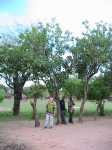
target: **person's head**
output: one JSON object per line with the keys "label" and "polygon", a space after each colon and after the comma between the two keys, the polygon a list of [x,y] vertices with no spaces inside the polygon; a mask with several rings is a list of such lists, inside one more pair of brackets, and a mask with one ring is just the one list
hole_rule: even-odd
{"label": "person's head", "polygon": [[51,102],[53,102],[53,97],[51,95],[49,98],[50,103]]}
{"label": "person's head", "polygon": [[63,95],[60,97],[60,101],[64,101],[65,100],[65,96]]}

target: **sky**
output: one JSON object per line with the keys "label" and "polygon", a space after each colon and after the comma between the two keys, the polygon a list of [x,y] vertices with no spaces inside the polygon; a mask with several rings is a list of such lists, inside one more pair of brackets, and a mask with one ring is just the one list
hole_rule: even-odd
{"label": "sky", "polygon": [[29,25],[31,24],[39,21],[46,22],[50,21],[52,18],[56,18],[56,20],[61,26],[64,30],[68,30],[72,32],[74,32],[74,34],[79,35],[83,30],[82,21],[87,20],[89,21],[91,25],[102,20],[105,22],[112,23],[112,0],[0,0],[0,29],[4,29],[6,30],[10,28],[14,29],[13,28],[13,26],[18,24],[21,25]]}

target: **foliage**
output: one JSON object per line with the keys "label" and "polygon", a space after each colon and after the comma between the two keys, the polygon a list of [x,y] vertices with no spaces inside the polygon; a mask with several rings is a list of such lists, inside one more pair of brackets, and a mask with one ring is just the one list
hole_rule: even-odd
{"label": "foliage", "polygon": [[103,64],[107,62],[108,54],[107,52],[111,45],[110,40],[109,31],[107,31],[107,27],[106,24],[102,23],[100,23],[96,24],[96,27],[92,29],[90,29],[89,24],[88,22],[83,22],[84,26],[85,24],[86,31],[81,38],[77,38],[76,41],[76,46],[72,51],[75,64],[74,64],[76,68],[76,72],[78,72],[80,78],[84,78],[86,77],[88,81],[94,74],[96,74],[97,73],[99,69]]}
{"label": "foliage", "polygon": [[69,50],[71,46],[70,47],[70,42],[72,46],[72,38],[69,32],[65,31],[66,32],[63,32],[58,24],[54,22],[50,23],[52,24],[47,24],[45,30],[46,28],[47,39],[48,39],[47,43],[47,47],[46,47],[44,55],[44,59],[46,60],[46,64],[44,65],[45,69],[44,67],[42,75],[42,80],[45,82],[48,89],[50,93],[54,93],[52,92],[57,91],[62,87],[62,83],[63,84],[65,79],[68,78],[68,74],[70,73],[70,68],[71,70],[70,64],[69,57],[64,58],[63,55],[64,57],[65,52]]}
{"label": "foliage", "polygon": [[[81,105],[82,109],[87,98],[88,89],[88,85],[91,78],[98,72],[101,67],[106,70],[104,75],[105,77],[105,82],[107,86],[111,89],[112,85],[111,83],[112,71],[112,50],[111,46],[112,40],[112,28],[108,25],[101,22],[97,23],[95,27],[91,29],[87,21],[83,22],[84,26],[85,26],[86,32],[81,34],[83,35],[76,39],[75,43],[73,37],[69,31],[62,31],[59,25],[55,21],[50,23],[44,24],[40,23],[25,30],[16,36],[13,35],[11,36],[6,35],[1,37],[0,46],[0,77],[3,77],[5,79],[8,86],[14,89],[14,111],[18,111],[15,113],[18,114],[19,110],[20,100],[22,95],[23,89],[25,82],[29,80],[38,81],[43,80],[50,94],[54,94],[57,102],[59,99],[59,91],[63,86],[68,93],[66,94],[74,95],[78,97],[82,97],[83,92],[84,98]],[[30,97],[40,97],[42,94],[42,87],[33,87],[25,93]],[[70,74],[74,71],[77,73],[79,78],[83,80],[83,84],[81,80],[74,80],[68,79]],[[69,55],[65,57],[65,54]]]}
{"label": "foliage", "polygon": [[91,100],[100,100],[108,98],[109,94],[110,96],[110,91],[109,87],[105,84],[104,77],[99,77],[97,78],[91,82],[89,86],[90,86],[88,94],[88,99]]}
{"label": "foliage", "polygon": [[[50,23],[52,24],[46,24],[45,29],[47,38],[47,42],[45,50],[43,54],[43,58],[45,62],[40,68],[41,68],[41,72],[39,76],[44,82],[46,85],[51,96],[52,95],[53,95],[56,101],[57,107],[57,123],[60,123],[61,121],[60,112],[59,95],[59,91],[62,87],[63,82],[64,84],[65,79],[67,79],[69,74],[71,70],[71,65],[68,57],[66,58],[64,58],[64,56],[65,52],[69,50],[69,49],[72,45],[72,40],[70,33],[66,31],[67,32],[63,32],[58,24],[54,22]],[[36,73],[39,72],[35,70],[36,74],[34,74],[36,79],[38,78],[38,74]]]}
{"label": "foliage", "polygon": [[74,62],[73,66],[76,71],[81,79],[83,80],[84,86],[84,96],[83,100],[81,104],[79,117],[79,121],[82,121],[82,115],[84,110],[84,106],[87,99],[88,89],[88,84],[90,80],[99,70],[108,60],[108,52],[107,50],[111,48],[111,46],[110,35],[107,27],[106,24],[102,23],[98,23],[93,29],[91,29],[88,22],[86,21],[82,23],[85,25],[86,31],[87,32],[83,33],[82,37],[76,39],[76,45],[74,49],[72,49],[73,58],[73,62]]}
{"label": "foliage", "polygon": [[[2,43],[0,43],[0,76],[4,78],[8,86],[14,89],[14,102],[13,113],[14,115],[18,115],[19,113],[20,104],[20,100],[22,97],[22,95],[23,87],[26,81],[32,78],[33,73],[36,67],[38,69],[35,71],[39,72],[39,70],[41,63],[41,58],[42,60],[41,54],[44,52],[42,51],[44,48],[44,39],[43,39],[45,34],[43,32],[41,25],[39,24],[37,28],[35,27],[31,27],[30,29],[26,30],[21,33],[14,39],[8,36],[4,37],[2,37]],[[35,56],[36,53],[36,58]]]}
{"label": "foliage", "polygon": [[76,96],[79,100],[82,96],[83,98],[83,84],[81,80],[77,79],[70,79],[66,80],[63,87],[63,92],[64,90],[65,95],[72,96]]}
{"label": "foliage", "polygon": [[11,45],[13,44],[4,43],[4,44],[0,49],[0,75],[5,79],[8,86],[12,88],[14,88],[13,85],[13,78],[15,77],[19,78],[19,81],[24,82],[25,79],[25,81],[29,78],[27,77],[30,73],[30,69],[29,64],[31,60],[30,56],[32,55],[27,51],[23,50],[20,46]]}
{"label": "foliage", "polygon": [[42,85],[33,85],[29,87],[27,87],[24,91],[24,93],[27,97],[32,98],[38,98],[42,97],[44,92],[46,89],[46,87]]}
{"label": "foliage", "polygon": [[112,91],[112,63],[110,63],[109,62],[108,67],[105,68],[104,75],[104,80],[107,87]]}

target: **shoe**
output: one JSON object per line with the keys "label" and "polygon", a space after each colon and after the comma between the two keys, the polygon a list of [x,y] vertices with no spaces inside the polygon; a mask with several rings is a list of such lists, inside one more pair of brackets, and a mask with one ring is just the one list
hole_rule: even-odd
{"label": "shoe", "polygon": [[61,123],[66,125],[68,123],[65,122],[63,122]]}
{"label": "shoe", "polygon": [[73,124],[75,122],[71,121],[69,123]]}

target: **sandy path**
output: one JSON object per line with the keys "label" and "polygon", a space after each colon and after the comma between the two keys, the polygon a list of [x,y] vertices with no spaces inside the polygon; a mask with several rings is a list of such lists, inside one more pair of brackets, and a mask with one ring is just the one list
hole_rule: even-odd
{"label": "sandy path", "polygon": [[76,122],[72,125],[68,124],[69,125],[62,125],[56,126],[52,129],[43,129],[43,127],[38,128],[34,128],[33,126],[33,122],[23,121],[11,122],[11,121],[7,123],[4,125],[4,123],[0,123],[0,128],[4,129],[2,131],[7,137],[11,141],[15,141],[20,143],[24,143],[32,147],[31,149],[34,150],[112,150],[112,119],[110,118],[102,118],[95,121],[94,121],[90,119],[89,121],[87,120],[80,124],[81,123]]}

